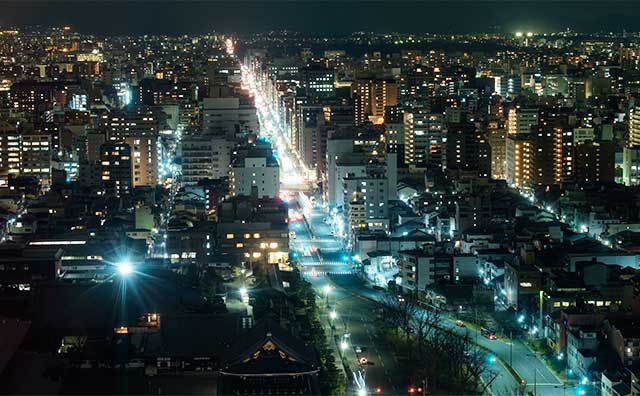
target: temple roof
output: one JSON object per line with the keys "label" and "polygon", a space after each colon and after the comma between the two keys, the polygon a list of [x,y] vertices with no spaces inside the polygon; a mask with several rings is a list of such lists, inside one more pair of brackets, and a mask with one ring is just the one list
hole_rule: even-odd
{"label": "temple roof", "polygon": [[232,346],[226,366],[221,372],[225,375],[262,376],[296,375],[317,373],[319,369],[319,364],[316,352],[313,348],[288,332],[270,319],[266,319],[240,337],[238,341]]}

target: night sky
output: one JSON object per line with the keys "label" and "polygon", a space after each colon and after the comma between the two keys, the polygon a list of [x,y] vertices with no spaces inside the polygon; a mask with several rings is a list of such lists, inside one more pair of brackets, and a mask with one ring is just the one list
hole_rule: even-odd
{"label": "night sky", "polygon": [[362,30],[384,32],[388,31],[409,32],[458,32],[489,31],[512,32],[518,30],[541,32],[557,31],[568,28],[584,32],[605,31],[640,31],[640,1],[522,1],[514,0],[492,1],[394,1],[358,1],[354,0],[316,1],[309,0],[291,1],[258,0],[250,1],[161,1],[155,0],[139,1],[92,1],[78,0],[0,1],[0,26],[51,25],[71,24],[75,30],[85,33],[115,35],[119,34],[162,33],[172,34],[189,33],[203,33],[212,31],[242,33],[287,29],[293,31],[338,34]]}

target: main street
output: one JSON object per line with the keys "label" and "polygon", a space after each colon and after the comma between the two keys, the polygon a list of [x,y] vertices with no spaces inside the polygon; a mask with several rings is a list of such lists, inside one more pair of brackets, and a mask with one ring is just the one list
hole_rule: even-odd
{"label": "main street", "polygon": [[[276,149],[281,168],[281,191],[296,191],[291,195],[290,210],[303,216],[290,224],[290,230],[296,235],[291,240],[291,251],[297,254],[303,276],[311,282],[319,295],[326,297],[325,292],[329,290],[329,303],[321,304],[323,319],[327,324],[334,322],[334,330],[329,331],[331,345],[338,354],[344,354],[348,376],[351,370],[364,373],[364,385],[359,378],[350,388],[350,392],[363,392],[363,384],[371,394],[377,390],[384,394],[407,394],[410,384],[406,375],[401,372],[396,358],[386,344],[377,337],[374,316],[383,295],[381,291],[367,287],[353,272],[351,256],[345,249],[343,241],[333,235],[328,210],[317,202],[311,202],[310,197],[304,194],[311,182],[308,178],[309,173],[292,150],[271,104],[266,103],[255,81],[248,68],[243,67],[244,82],[256,99],[262,135],[271,139]],[[493,395],[512,395],[520,385],[503,364],[510,364],[514,370],[526,383],[526,392],[542,396],[564,396],[573,389],[565,386],[539,357],[518,340],[490,340],[480,335],[477,330],[457,327],[451,318],[443,318],[442,326],[461,334],[468,332],[473,339],[490,353],[487,364],[491,365],[489,371],[499,374],[491,387]],[[359,357],[366,357],[369,361],[366,365],[359,364]],[[340,349],[341,344],[348,349]]]}

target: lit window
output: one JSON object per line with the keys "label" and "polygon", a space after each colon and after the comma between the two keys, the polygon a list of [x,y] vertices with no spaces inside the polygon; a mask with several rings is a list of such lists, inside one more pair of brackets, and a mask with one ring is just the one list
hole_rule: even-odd
{"label": "lit window", "polygon": [[260,234],[258,233],[254,233],[253,236],[255,239],[259,239],[260,238]]}
{"label": "lit window", "polygon": [[244,246],[243,243],[237,243],[236,246],[236,248],[242,248]]}
{"label": "lit window", "polygon": [[228,239],[232,239],[234,238],[234,234],[226,234],[226,238]]}

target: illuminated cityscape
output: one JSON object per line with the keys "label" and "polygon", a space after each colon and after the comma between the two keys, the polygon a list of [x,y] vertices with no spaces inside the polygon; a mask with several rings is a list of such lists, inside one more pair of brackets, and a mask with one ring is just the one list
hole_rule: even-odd
{"label": "illuminated cityscape", "polygon": [[640,45],[639,6],[629,2],[404,2],[247,2],[240,5],[224,1],[60,2],[0,2],[0,163],[0,391],[4,394],[70,394],[345,395],[640,396]]}

